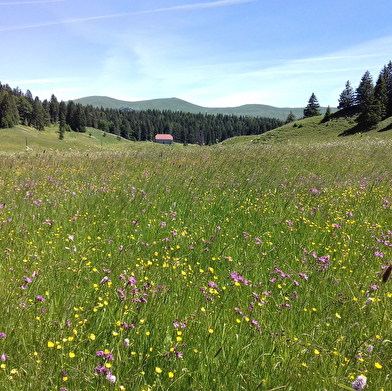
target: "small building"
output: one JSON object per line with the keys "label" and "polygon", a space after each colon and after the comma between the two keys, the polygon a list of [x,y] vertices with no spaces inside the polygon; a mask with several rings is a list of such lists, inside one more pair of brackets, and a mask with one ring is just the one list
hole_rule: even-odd
{"label": "small building", "polygon": [[169,134],[157,134],[155,137],[155,141],[156,143],[165,144],[172,144],[173,142],[173,136]]}

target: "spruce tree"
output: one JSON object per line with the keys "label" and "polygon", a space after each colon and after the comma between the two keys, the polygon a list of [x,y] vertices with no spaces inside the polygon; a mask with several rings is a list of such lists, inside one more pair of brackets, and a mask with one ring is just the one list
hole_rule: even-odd
{"label": "spruce tree", "polygon": [[388,103],[388,99],[386,81],[385,75],[381,72],[376,83],[376,85],[374,91],[374,99],[373,103],[376,107],[377,114],[379,118],[379,122],[380,121],[386,118],[387,114]]}
{"label": "spruce tree", "polygon": [[366,71],[364,75],[362,77],[359,85],[357,89],[356,90],[356,104],[359,105],[359,106],[362,111],[364,110],[371,105],[373,99],[374,91],[374,86],[372,77],[369,72],[370,71]]}
{"label": "spruce tree", "polygon": [[[375,94],[375,89],[372,77],[368,71],[366,71],[362,78],[358,87],[356,91],[356,102],[359,107],[361,112],[357,120],[359,124],[365,127],[370,128],[375,126],[381,119],[381,114],[383,111],[382,106],[378,100]],[[382,87],[382,83],[380,80],[379,89],[381,93]]]}
{"label": "spruce tree", "polygon": [[388,98],[387,107],[387,116],[392,116],[392,61],[388,61],[390,62],[388,64],[384,66],[383,70],[381,72],[385,80],[386,86],[386,93]]}
{"label": "spruce tree", "polygon": [[66,128],[66,123],[65,114],[62,110],[60,113],[59,130],[59,139],[62,140],[64,139],[64,136]]}
{"label": "spruce tree", "polygon": [[2,90],[0,93],[0,128],[10,128],[18,124],[19,116],[17,107],[14,96],[6,90]]}
{"label": "spruce tree", "polygon": [[340,95],[338,103],[338,109],[346,109],[351,107],[355,105],[355,93],[352,87],[351,86],[350,81],[347,81],[345,87],[345,88]]}
{"label": "spruce tree", "polygon": [[331,109],[329,105],[328,106],[327,108],[324,116],[322,122],[328,122],[331,118]]}
{"label": "spruce tree", "polygon": [[59,103],[55,95],[53,94],[51,95],[50,106],[50,120],[53,124],[58,122],[59,120]]}
{"label": "spruce tree", "polygon": [[33,106],[32,117],[32,125],[37,129],[41,131],[45,130],[45,114],[44,109],[42,104],[37,96],[34,100],[32,106]]}
{"label": "spruce tree", "polygon": [[285,123],[286,124],[290,123],[291,122],[295,121],[296,117],[295,116],[292,112],[291,110],[287,117]]}
{"label": "spruce tree", "polygon": [[322,115],[321,114],[320,111],[320,106],[317,99],[316,95],[313,93],[312,93],[309,99],[308,103],[303,112],[305,118]]}

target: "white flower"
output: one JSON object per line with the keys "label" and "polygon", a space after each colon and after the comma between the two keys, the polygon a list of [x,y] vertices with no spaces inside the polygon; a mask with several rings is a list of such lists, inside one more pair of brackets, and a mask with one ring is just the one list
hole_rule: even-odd
{"label": "white flower", "polygon": [[110,277],[105,276],[105,278],[104,276],[100,282],[101,286],[103,284],[112,281],[108,278]]}
{"label": "white flower", "polygon": [[110,382],[111,383],[113,384],[116,383],[116,376],[109,373],[106,377]]}

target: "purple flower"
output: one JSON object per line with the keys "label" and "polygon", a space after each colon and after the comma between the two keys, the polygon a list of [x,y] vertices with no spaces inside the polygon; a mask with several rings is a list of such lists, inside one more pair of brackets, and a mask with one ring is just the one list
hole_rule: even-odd
{"label": "purple flower", "polygon": [[0,357],[0,358],[2,361],[6,361],[7,359],[7,355],[6,354],[2,354]]}
{"label": "purple flower", "polygon": [[98,364],[94,369],[94,371],[100,374],[102,374],[106,372],[107,368],[104,366],[100,364]]}
{"label": "purple flower", "polygon": [[6,338],[6,334],[4,333],[0,333],[0,338],[4,338],[2,339]]}
{"label": "purple flower", "polygon": [[40,295],[36,296],[35,299],[36,301],[45,302],[45,298],[44,298]]}
{"label": "purple flower", "polygon": [[366,385],[367,381],[367,379],[365,376],[361,375],[359,375],[354,381],[352,384],[352,388],[357,391],[360,391],[364,389]]}

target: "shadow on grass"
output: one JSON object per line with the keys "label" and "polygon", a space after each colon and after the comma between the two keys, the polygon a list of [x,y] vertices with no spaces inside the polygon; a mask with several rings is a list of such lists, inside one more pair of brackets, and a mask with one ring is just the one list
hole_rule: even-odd
{"label": "shadow on grass", "polygon": [[332,119],[351,118],[356,116],[356,115],[360,114],[360,110],[358,106],[354,106],[346,109],[341,109],[337,111],[332,113],[330,116],[331,120]]}
{"label": "shadow on grass", "polygon": [[378,130],[378,132],[384,132],[392,129],[392,123],[390,124],[384,128]]}
{"label": "shadow on grass", "polygon": [[360,133],[364,133],[368,132],[373,129],[372,128],[362,124],[357,124],[351,128],[348,129],[338,135],[339,137],[342,136],[348,136]]}

